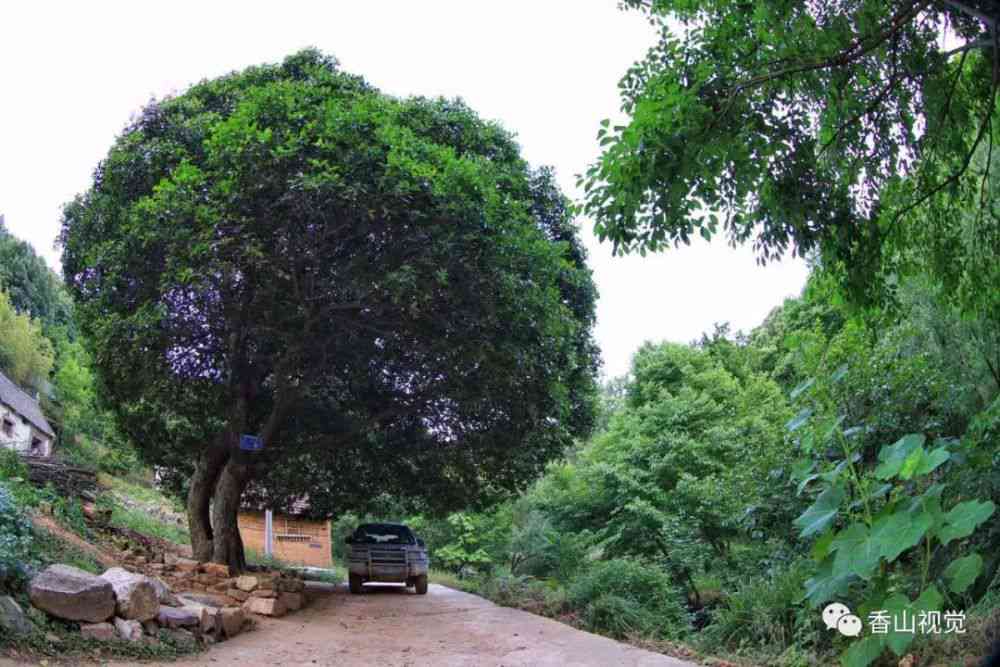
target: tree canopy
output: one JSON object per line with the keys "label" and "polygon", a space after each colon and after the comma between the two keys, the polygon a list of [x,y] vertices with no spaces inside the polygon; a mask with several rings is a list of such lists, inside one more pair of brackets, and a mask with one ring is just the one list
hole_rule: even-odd
{"label": "tree canopy", "polygon": [[[995,99],[999,80],[996,54],[998,9],[991,0],[841,0],[826,2],[699,0],[625,0],[624,7],[644,12],[660,32],[660,40],[621,79],[622,110],[630,116],[627,124],[599,130],[603,153],[581,178],[586,190],[584,210],[595,218],[598,237],[612,241],[617,252],[648,251],[724,232],[733,243],[752,241],[762,263],[789,251],[803,255],[818,249],[829,268],[840,267],[853,292],[864,295],[879,287],[883,244],[899,231],[900,223],[933,199],[975,189],[986,177],[968,169],[977,151],[992,152]],[[988,197],[982,197],[978,209],[988,208]]]}
{"label": "tree canopy", "polygon": [[[596,294],[563,196],[548,170],[531,170],[509,133],[481,119],[460,101],[391,98],[315,51],[303,51],[276,65],[256,67],[196,85],[180,96],[150,103],[123,133],[95,172],[93,187],[65,207],[62,239],[65,278],[77,302],[81,327],[93,342],[95,368],[123,426],[150,462],[188,475],[189,520],[196,556],[243,565],[235,516],[244,489],[271,503],[305,496],[320,513],[361,502],[383,490],[418,495],[445,505],[516,488],[592,424],[597,353],[591,337]],[[250,462],[237,454],[240,434],[260,434],[264,452]]]}

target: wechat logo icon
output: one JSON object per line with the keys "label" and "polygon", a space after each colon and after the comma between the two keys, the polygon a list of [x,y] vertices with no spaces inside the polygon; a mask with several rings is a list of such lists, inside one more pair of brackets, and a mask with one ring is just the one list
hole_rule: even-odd
{"label": "wechat logo icon", "polygon": [[843,635],[849,637],[856,637],[860,635],[862,630],[862,621],[858,616],[853,614],[849,608],[845,605],[840,603],[831,603],[825,607],[822,613],[823,622],[829,630],[835,629]]}

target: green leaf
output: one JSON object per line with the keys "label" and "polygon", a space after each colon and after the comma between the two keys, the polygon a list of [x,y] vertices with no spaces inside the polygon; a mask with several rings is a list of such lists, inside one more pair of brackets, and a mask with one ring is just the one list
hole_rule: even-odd
{"label": "green leaf", "polygon": [[878,565],[881,555],[878,543],[873,539],[868,527],[861,523],[854,523],[836,536],[831,545],[831,550],[836,552],[833,565],[833,572],[834,576],[849,574],[868,579]]}
{"label": "green leaf", "polygon": [[926,437],[922,434],[908,434],[891,446],[883,447],[879,453],[879,459],[882,463],[876,468],[875,473],[878,478],[882,480],[889,479],[899,474],[904,464],[913,451],[923,446]]}
{"label": "green leaf", "polygon": [[978,578],[982,571],[983,559],[977,554],[972,554],[955,560],[944,570],[944,576],[948,581],[950,590],[956,593],[962,593]]}
{"label": "green leaf", "polygon": [[845,490],[840,486],[832,486],[825,490],[808,509],[793,522],[800,530],[800,537],[805,538],[823,532],[832,524],[836,517],[839,508],[845,496]]}
{"label": "green leaf", "polygon": [[995,512],[995,504],[991,501],[978,501],[974,500],[961,503],[952,508],[944,517],[944,525],[938,532],[938,537],[944,546],[951,541],[969,536],[978,526],[989,518]]}
{"label": "green leaf", "polygon": [[919,543],[932,524],[932,517],[926,513],[914,513],[902,511],[895,511],[875,521],[871,530],[871,539],[874,543],[874,549],[883,557],[890,562],[895,560],[900,554]]}
{"label": "green leaf", "polygon": [[916,625],[920,612],[940,610],[943,598],[935,586],[931,585],[912,603],[907,596],[900,594],[893,595],[883,603],[882,608],[888,612],[890,618],[899,619],[901,627],[904,620],[904,612],[907,626],[912,621],[915,628],[915,633],[899,631],[891,628],[885,636],[887,646],[898,656],[903,655],[914,640],[919,629]]}
{"label": "green leaf", "polygon": [[811,606],[815,608],[821,604],[844,594],[855,577],[850,574],[833,575],[833,557],[827,557],[820,566],[815,576],[805,582],[805,594],[804,599],[808,600]]}
{"label": "green leaf", "polygon": [[882,635],[870,635],[861,640],[853,642],[841,657],[841,664],[845,667],[867,667],[880,657],[883,652],[885,644],[885,637]]}
{"label": "green leaf", "polygon": [[822,562],[831,552],[830,548],[836,533],[832,530],[827,530],[814,544],[811,550],[811,556],[818,562]]}
{"label": "green leaf", "polygon": [[915,476],[922,476],[928,474],[950,459],[951,455],[949,451],[943,447],[934,450],[926,454],[922,459],[920,467],[915,471]]}

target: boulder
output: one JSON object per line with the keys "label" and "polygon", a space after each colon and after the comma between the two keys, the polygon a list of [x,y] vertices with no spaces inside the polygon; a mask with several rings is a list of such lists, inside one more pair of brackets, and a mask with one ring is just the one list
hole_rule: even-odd
{"label": "boulder", "polygon": [[185,598],[184,601],[186,605],[182,608],[198,615],[200,620],[200,632],[203,634],[215,634],[220,623],[217,619],[219,608]]}
{"label": "boulder", "polygon": [[201,614],[188,607],[176,608],[162,606],[159,611],[155,619],[160,626],[168,628],[193,627],[199,626],[201,621]]}
{"label": "boulder", "polygon": [[276,617],[280,617],[284,615],[287,610],[283,602],[277,598],[266,598],[252,597],[244,604],[243,608],[248,612],[261,615]]}
{"label": "boulder", "polygon": [[156,592],[160,604],[168,606],[182,606],[180,600],[173,593],[166,583],[160,579],[155,577],[147,577],[149,581],[153,586]]}
{"label": "boulder", "polygon": [[4,630],[4,634],[16,636],[24,636],[33,633],[34,626],[20,606],[14,599],[9,596],[0,596],[0,630]]}
{"label": "boulder", "polygon": [[219,619],[221,623],[223,634],[228,638],[234,637],[242,631],[246,622],[246,617],[244,611],[239,607],[226,607],[220,610]]}
{"label": "boulder", "polygon": [[245,575],[237,578],[235,584],[236,588],[249,593],[257,588],[260,582],[256,576]]}
{"label": "boulder", "polygon": [[110,623],[104,621],[99,623],[84,623],[80,625],[80,633],[82,637],[89,639],[104,640],[104,641],[113,640],[118,636],[115,627]]}
{"label": "boulder", "polygon": [[122,568],[116,567],[106,571],[101,577],[112,585],[117,602],[116,607],[117,615],[123,619],[143,621],[155,618],[160,608],[160,601],[155,587],[149,578],[144,575],[132,573]]}
{"label": "boulder", "polygon": [[29,588],[29,598],[34,606],[52,615],[66,620],[90,623],[98,623],[106,620],[114,614],[116,603],[114,588],[109,581],[68,565],[56,564],[48,567],[32,579]]}
{"label": "boulder", "polygon": [[143,636],[143,626],[141,622],[137,620],[127,620],[115,617],[114,621],[114,625],[119,637],[124,640],[134,642],[141,641]]}
{"label": "boulder", "polygon": [[288,611],[295,611],[301,609],[304,604],[304,597],[302,593],[296,593],[284,592],[279,594],[279,599],[284,605]]}
{"label": "boulder", "polygon": [[145,634],[149,636],[156,637],[159,631],[159,625],[156,620],[150,620],[142,622],[142,626]]}

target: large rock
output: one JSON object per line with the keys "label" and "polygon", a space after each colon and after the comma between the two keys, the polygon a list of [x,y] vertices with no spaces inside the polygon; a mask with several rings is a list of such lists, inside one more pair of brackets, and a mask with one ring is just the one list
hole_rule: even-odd
{"label": "large rock", "polygon": [[120,638],[127,641],[136,642],[141,641],[143,637],[143,626],[141,622],[137,620],[127,620],[115,617],[114,622],[114,626]]}
{"label": "large rock", "polygon": [[185,597],[183,609],[194,613],[198,615],[200,619],[200,630],[202,634],[215,635],[221,623],[217,619],[220,610],[216,607],[198,602]]}
{"label": "large rock", "polygon": [[171,628],[192,627],[196,627],[200,625],[201,621],[201,614],[191,608],[183,607],[185,608],[160,607],[156,620],[161,627]]}
{"label": "large rock", "polygon": [[245,575],[237,578],[235,582],[235,585],[237,589],[247,592],[251,592],[258,588],[260,581],[256,576]]}
{"label": "large rock", "polygon": [[8,596],[0,596],[0,630],[3,630],[5,634],[16,636],[24,636],[33,633],[34,626],[16,601],[12,598]]}
{"label": "large rock", "polygon": [[160,601],[156,588],[149,578],[144,575],[132,573],[122,568],[116,567],[106,571],[101,577],[112,584],[117,602],[116,607],[117,615],[123,619],[143,621],[155,618],[160,608]]}
{"label": "large rock", "polygon": [[106,620],[114,614],[116,603],[114,588],[109,581],[68,565],[57,564],[48,567],[32,579],[29,588],[29,598],[34,606],[52,615],[66,620],[98,623]]}
{"label": "large rock", "polygon": [[244,611],[239,607],[226,607],[220,610],[219,619],[225,637],[230,638],[234,637],[240,633],[243,629],[247,620]]}
{"label": "large rock", "polygon": [[154,577],[147,577],[149,581],[153,586],[156,592],[160,604],[174,607],[183,605],[179,599],[161,579]]}
{"label": "large rock", "polygon": [[252,597],[244,604],[243,608],[247,611],[251,613],[268,616],[277,617],[283,616],[288,611],[284,603],[278,598],[266,598]]}
{"label": "large rock", "polygon": [[90,639],[104,640],[106,641],[115,639],[118,636],[115,627],[111,623],[101,622],[100,623],[80,624],[80,633],[82,637]]}

